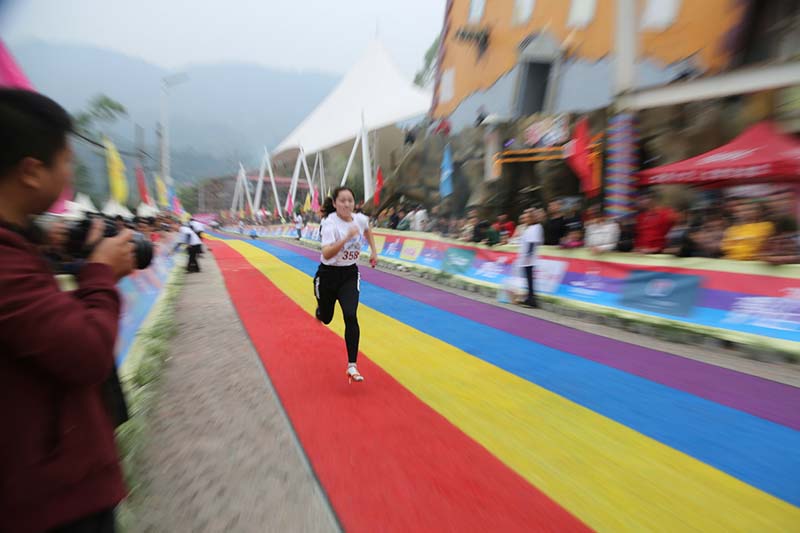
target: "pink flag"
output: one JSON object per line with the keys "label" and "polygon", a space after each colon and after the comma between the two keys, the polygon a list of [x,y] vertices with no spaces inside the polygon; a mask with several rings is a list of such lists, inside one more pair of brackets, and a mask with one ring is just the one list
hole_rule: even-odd
{"label": "pink flag", "polygon": [[0,39],[0,86],[13,87],[22,89],[33,90],[33,87],[25,75],[16,63],[9,52],[4,43]]}
{"label": "pink flag", "polygon": [[317,187],[314,187],[311,205],[312,211],[317,212],[318,212],[320,208],[319,201],[319,195]]}
{"label": "pink flag", "polygon": [[64,187],[60,196],[56,201],[48,210],[49,213],[56,214],[62,214],[67,211],[66,204],[67,201],[71,201],[73,198],[73,189],[68,185]]}

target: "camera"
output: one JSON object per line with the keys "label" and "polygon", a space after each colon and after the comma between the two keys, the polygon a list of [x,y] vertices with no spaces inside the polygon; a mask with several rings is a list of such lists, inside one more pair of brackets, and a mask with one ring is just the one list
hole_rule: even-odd
{"label": "camera", "polygon": [[[119,231],[116,221],[90,214],[84,218],[67,224],[68,236],[66,246],[67,253],[74,258],[85,258],[90,256],[93,246],[87,246],[86,239],[94,221],[99,218],[104,223],[102,238],[116,237]],[[153,245],[145,235],[135,231],[131,240],[134,245],[136,268],[140,270],[148,267],[151,263],[153,256]]]}

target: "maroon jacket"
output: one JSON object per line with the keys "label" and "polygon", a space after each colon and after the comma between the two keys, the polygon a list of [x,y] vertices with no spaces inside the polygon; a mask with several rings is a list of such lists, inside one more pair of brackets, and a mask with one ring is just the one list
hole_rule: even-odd
{"label": "maroon jacket", "polygon": [[61,292],[48,265],[32,243],[19,234],[0,226],[0,531],[27,532],[42,531],[115,506],[125,497],[125,490],[114,438],[114,432],[101,387],[113,368],[120,302],[111,268],[100,264],[87,264],[78,275],[79,289],[73,293]]}

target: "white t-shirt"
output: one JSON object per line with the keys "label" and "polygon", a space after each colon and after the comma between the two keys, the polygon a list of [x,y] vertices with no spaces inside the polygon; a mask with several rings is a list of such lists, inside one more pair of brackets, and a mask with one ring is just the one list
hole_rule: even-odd
{"label": "white t-shirt", "polygon": [[298,229],[302,229],[303,227],[303,220],[302,216],[298,213],[299,214],[296,214],[294,219],[295,221],[295,228]]}
{"label": "white t-shirt", "polygon": [[181,233],[183,242],[191,246],[197,245],[201,245],[202,242],[195,232],[187,226],[181,226],[178,233]]}
{"label": "white t-shirt", "polygon": [[192,229],[197,233],[206,231],[205,230],[205,225],[198,221],[189,221],[189,223]]}
{"label": "white t-shirt", "polygon": [[425,209],[419,209],[416,213],[414,217],[411,222],[411,227],[412,231],[424,231],[428,220],[428,216]]}
{"label": "white t-shirt", "polygon": [[619,225],[616,222],[611,221],[602,223],[593,223],[586,226],[585,235],[585,248],[597,248],[603,251],[611,251],[615,249],[619,241],[620,233]]}
{"label": "white t-shirt", "polygon": [[544,232],[541,224],[534,224],[526,228],[521,238],[518,259],[519,266],[535,266],[537,253],[537,248],[543,244],[544,240]]}
{"label": "white t-shirt", "polygon": [[369,220],[366,215],[359,213],[353,213],[353,221],[347,222],[343,220],[334,212],[322,220],[321,225],[321,243],[323,247],[337,242],[346,236],[350,228],[355,224],[359,230],[359,235],[349,240],[335,256],[329,259],[325,259],[321,254],[321,263],[332,266],[348,266],[356,263],[360,254],[362,246],[362,239],[366,230],[369,229]]}

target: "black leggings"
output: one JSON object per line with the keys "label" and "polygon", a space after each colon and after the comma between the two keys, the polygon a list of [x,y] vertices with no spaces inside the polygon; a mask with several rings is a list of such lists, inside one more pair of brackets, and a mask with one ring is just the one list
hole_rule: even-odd
{"label": "black leggings", "polygon": [[356,363],[357,359],[360,336],[360,329],[357,318],[357,309],[359,301],[360,283],[360,275],[356,265],[340,267],[321,264],[314,278],[314,290],[317,301],[317,319],[328,325],[332,320],[336,301],[338,300],[342,311],[345,324],[345,341],[347,349],[349,363]]}

